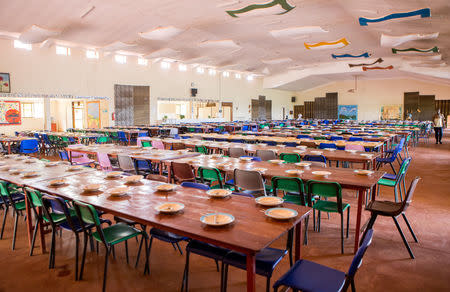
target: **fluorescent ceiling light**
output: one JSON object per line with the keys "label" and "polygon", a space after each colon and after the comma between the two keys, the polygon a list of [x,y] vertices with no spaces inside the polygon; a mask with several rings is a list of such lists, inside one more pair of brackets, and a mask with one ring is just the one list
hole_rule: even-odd
{"label": "fluorescent ceiling light", "polygon": [[59,55],[70,56],[71,53],[70,48],[62,46],[56,46],[56,54]]}
{"label": "fluorescent ceiling light", "polygon": [[97,51],[93,50],[86,50],[86,58],[91,59],[98,59],[99,57],[99,53]]}
{"label": "fluorescent ceiling light", "polygon": [[143,58],[138,58],[138,65],[147,66],[148,64],[148,60]]}
{"label": "fluorescent ceiling light", "polygon": [[127,60],[127,57],[123,55],[115,55],[115,61],[120,64],[125,64]]}
{"label": "fluorescent ceiling light", "polygon": [[22,42],[18,40],[14,40],[14,48],[23,49],[31,51],[32,49],[32,45],[30,44],[22,43]]}

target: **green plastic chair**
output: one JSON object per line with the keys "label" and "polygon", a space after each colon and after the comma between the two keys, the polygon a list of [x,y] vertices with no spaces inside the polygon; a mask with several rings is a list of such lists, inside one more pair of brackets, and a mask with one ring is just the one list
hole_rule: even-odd
{"label": "green plastic chair", "polygon": [[[321,200],[317,200],[312,207],[313,211],[318,210],[317,229],[320,233],[320,218],[321,212],[334,213],[339,213],[341,218],[341,253],[344,254],[344,220],[343,218],[344,212],[347,208],[347,229],[346,236],[348,239],[350,208],[350,204],[342,202],[342,189],[340,184],[336,182],[324,182],[315,180],[311,180],[307,182],[308,196],[308,201],[315,195],[326,199],[335,197],[336,201]],[[315,217],[315,211],[313,215]]]}
{"label": "green plastic chair", "polygon": [[114,246],[119,243],[125,242],[125,247],[127,259],[128,259],[128,246],[127,241],[140,235],[142,236],[138,252],[138,259],[140,254],[142,245],[142,240],[145,240],[146,262],[145,266],[147,271],[148,264],[147,234],[143,231],[123,223],[118,223],[105,228],[102,228],[100,220],[96,210],[93,206],[78,201],[74,201],[74,205],[77,215],[78,216],[85,234],[84,240],[83,255],[81,266],[79,279],[82,280],[86,255],[87,240],[89,232],[85,225],[95,224],[96,231],[92,233],[93,238],[104,245],[106,250],[103,283],[103,292],[106,290],[107,271],[108,265],[108,259],[112,250],[114,256]]}
{"label": "green plastic chair", "polygon": [[152,147],[152,145],[150,141],[141,141],[142,148],[143,147]]}
{"label": "green plastic chair", "polygon": [[99,144],[107,143],[108,141],[108,137],[106,136],[99,136],[101,137],[97,137],[97,139],[96,143]]}
{"label": "green plastic chair", "polygon": [[224,184],[222,176],[220,172],[217,168],[199,167],[198,170],[198,174],[202,183],[205,183],[205,181],[209,184],[211,189],[215,189],[232,188],[231,186]]}
{"label": "green plastic chair", "polygon": [[204,154],[208,154],[207,148],[205,146],[201,145],[195,145],[195,152],[201,153]]}
{"label": "green plastic chair", "polygon": [[6,217],[10,206],[13,208],[14,216],[14,230],[13,235],[12,250],[15,250],[15,245],[17,230],[18,219],[19,217],[25,209],[25,200],[18,200],[14,197],[14,193],[8,188],[8,182],[4,181],[0,181],[0,186],[1,200],[5,208],[0,239],[2,239],[5,225],[6,221]]}
{"label": "green plastic chair", "polygon": [[283,160],[288,163],[296,163],[301,161],[301,156],[297,153],[281,153],[280,155],[280,159]]}
{"label": "green plastic chair", "polygon": [[403,200],[402,191],[402,185],[401,185],[403,182],[403,191],[405,195],[406,193],[405,178],[407,170],[409,167],[411,160],[411,158],[406,158],[402,163],[400,168],[395,177],[395,179],[382,178],[378,181],[377,190],[378,195],[379,193],[379,187],[380,185],[385,186],[392,187],[394,188],[394,192],[395,202],[398,202],[398,195],[400,195],[400,201]]}

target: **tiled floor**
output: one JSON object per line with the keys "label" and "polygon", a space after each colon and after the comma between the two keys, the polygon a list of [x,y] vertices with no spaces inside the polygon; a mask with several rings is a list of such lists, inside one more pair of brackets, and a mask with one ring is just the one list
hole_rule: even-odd
{"label": "tiled floor", "polygon": [[[450,139],[447,133],[443,145],[435,145],[432,139],[425,145],[411,149],[413,161],[408,174],[408,182],[416,176],[422,177],[414,197],[413,203],[407,214],[420,242],[414,243],[403,221],[399,219],[416,257],[415,261],[411,260],[391,219],[382,217],[376,221],[373,245],[367,251],[363,264],[356,276],[356,287],[360,291],[450,291]],[[4,239],[0,241],[0,292],[7,291],[100,291],[102,282],[104,255],[102,250],[99,255],[93,252],[88,252],[84,281],[74,282],[74,236],[69,232],[64,232],[62,238],[57,238],[56,255],[56,269],[48,270],[48,254],[42,255],[38,247],[34,256],[30,257],[26,238],[25,222],[20,219],[19,224],[16,251],[11,250],[11,242],[13,218],[8,216]],[[107,287],[107,291],[179,291],[185,259],[168,244],[156,241],[153,246],[151,257],[151,274],[143,277],[143,261],[136,270],[132,264],[126,264],[123,246],[116,251],[116,259],[110,261]],[[355,192],[345,192],[344,200],[352,204],[352,210],[350,236],[345,242],[346,254],[341,256],[339,245],[339,217],[332,214],[330,220],[323,216],[321,233],[315,233],[310,225],[309,236],[309,245],[303,248],[305,258],[346,271],[352,259],[352,249],[356,203]],[[190,280],[190,291],[219,291],[220,274],[216,272],[214,261],[193,255],[191,259]],[[230,267],[228,291],[245,291],[245,272]],[[284,259],[276,269],[273,278],[277,280],[289,267],[288,259]],[[393,199],[392,189],[382,189],[381,199]],[[257,276],[257,291],[265,291],[265,279]],[[135,259],[137,244],[131,240],[130,248],[131,262]],[[284,237],[274,244],[281,247],[286,242]],[[368,219],[368,212],[363,212],[364,220]],[[46,242],[50,241],[49,234]]]}

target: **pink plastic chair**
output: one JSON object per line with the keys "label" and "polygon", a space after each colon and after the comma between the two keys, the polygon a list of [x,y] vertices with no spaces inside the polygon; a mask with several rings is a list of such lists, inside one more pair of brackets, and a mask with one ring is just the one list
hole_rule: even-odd
{"label": "pink plastic chair", "polygon": [[[78,165],[86,165],[94,162],[94,160],[90,159],[87,155],[86,153],[76,152],[72,151],[71,153],[72,163]],[[85,146],[82,144],[71,144],[73,145],[69,145],[69,149],[70,148],[78,146]]]}
{"label": "pink plastic chair", "polygon": [[364,152],[365,150],[365,149],[363,145],[353,144],[349,144],[345,145],[345,150],[353,150],[360,151]]}
{"label": "pink plastic chair", "polygon": [[152,147],[162,150],[166,149],[165,148],[163,142],[159,140],[154,140],[151,142],[152,146]]}
{"label": "pink plastic chair", "polygon": [[112,166],[110,160],[108,156],[108,154],[99,152],[97,152],[97,156],[98,162],[102,170],[111,171],[112,171]]}

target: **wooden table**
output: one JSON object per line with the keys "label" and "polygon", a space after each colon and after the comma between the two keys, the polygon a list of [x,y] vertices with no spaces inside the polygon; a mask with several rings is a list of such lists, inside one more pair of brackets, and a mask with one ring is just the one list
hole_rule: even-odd
{"label": "wooden table", "polygon": [[[362,210],[364,197],[366,191],[372,191],[372,196],[376,196],[376,187],[377,183],[383,176],[385,172],[379,171],[375,171],[372,175],[368,176],[357,175],[353,169],[339,168],[328,168],[312,167],[308,169],[300,169],[305,172],[296,176],[305,181],[313,179],[323,181],[338,182],[344,188],[358,190],[358,197],[354,249],[355,253],[359,246]],[[213,167],[217,168],[224,173],[229,175],[233,175],[234,169],[252,170],[256,168],[264,168],[267,170],[262,173],[263,177],[269,180],[275,176],[291,176],[285,173],[287,169],[299,169],[293,164],[289,163],[277,164],[273,164],[269,162],[241,162],[239,159],[226,157],[218,158],[213,158],[208,155],[202,155],[197,157],[178,159],[174,161],[187,163],[191,165],[196,169],[201,166],[208,167]],[[332,173],[327,177],[318,177],[311,173],[318,170],[325,170]],[[170,161],[165,162],[170,164]]]}
{"label": "wooden table", "polygon": [[[0,159],[0,163],[1,163],[15,169],[23,169],[22,173],[26,171],[34,171],[38,173],[38,175],[26,178],[20,173],[16,175],[12,174],[7,170],[0,170],[0,179],[11,183],[21,187],[43,180],[51,180],[71,175],[78,175],[94,171],[94,169],[82,167],[82,169],[74,171],[68,171],[68,165],[63,164],[59,164],[55,166],[48,167],[45,163],[37,159],[33,159],[34,163],[26,163],[27,160],[17,160],[13,158],[6,158],[4,157]],[[28,200],[25,199],[27,220],[27,228],[29,243],[31,246],[31,241],[33,230],[31,211]],[[41,246],[42,252],[45,252],[45,244],[42,224],[40,224],[41,234]],[[24,155],[19,157],[25,157]]]}
{"label": "wooden table", "polygon": [[[255,204],[254,200],[248,197],[234,196],[224,199],[211,199],[201,190],[177,186],[173,192],[160,192],[155,189],[159,182],[144,180],[140,183],[130,186],[130,194],[120,198],[110,197],[105,190],[125,184],[122,179],[105,179],[105,173],[97,171],[90,173],[70,176],[66,177],[66,184],[60,187],[49,187],[49,180],[30,183],[29,186],[38,190],[70,200],[78,200],[90,204],[105,212],[132,220],[144,225],[148,225],[205,242],[247,254],[247,291],[255,291],[255,257],[258,252],[271,244],[291,229],[295,227],[295,260],[300,259],[302,239],[302,221],[309,215],[311,208],[289,204],[283,204],[297,211],[299,215],[294,219],[286,221],[279,221],[268,218],[262,213],[265,209]],[[237,219],[231,225],[219,228],[205,226],[200,221],[200,216],[213,212],[221,212],[230,213]],[[174,215],[166,215],[158,213],[154,208],[160,203],[177,201],[185,205],[184,211]],[[99,183],[103,185],[101,191],[93,193],[83,192],[82,186],[94,183]]]}

